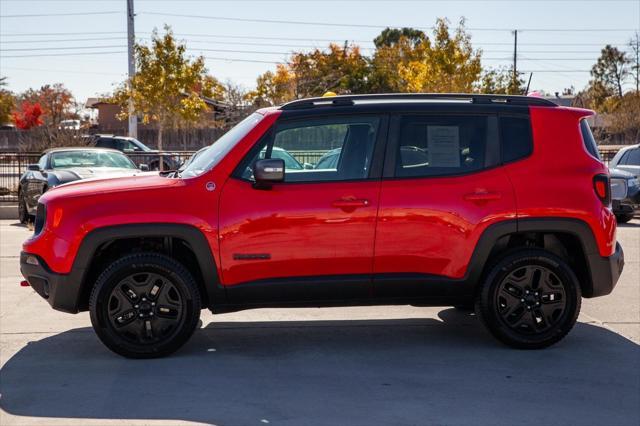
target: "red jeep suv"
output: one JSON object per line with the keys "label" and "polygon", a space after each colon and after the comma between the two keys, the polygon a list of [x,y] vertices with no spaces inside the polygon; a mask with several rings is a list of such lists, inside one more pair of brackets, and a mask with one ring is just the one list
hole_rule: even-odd
{"label": "red jeep suv", "polygon": [[616,221],[611,209],[609,177],[586,120],[592,111],[561,107],[540,98],[490,95],[415,95],[368,95],[305,99],[252,113],[179,172],[77,182],[54,188],[39,199],[34,235],[22,245],[21,270],[27,282],[55,309],[72,313],[89,310],[93,327],[105,345],[120,355],[138,358],[164,356],[183,346],[198,325],[201,308],[217,313],[262,307],[395,304],[472,307],[496,338],[516,348],[542,348],[561,340],[576,322],[582,299],[610,294],[623,268],[623,252],[616,240]]}

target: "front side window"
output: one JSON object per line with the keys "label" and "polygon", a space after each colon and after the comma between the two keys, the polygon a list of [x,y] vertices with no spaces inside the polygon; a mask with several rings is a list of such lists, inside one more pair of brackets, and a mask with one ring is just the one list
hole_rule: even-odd
{"label": "front side window", "polygon": [[466,173],[479,170],[484,167],[488,130],[488,116],[468,116],[408,116],[401,119],[396,158],[395,177],[418,177],[452,175]]}
{"label": "front side window", "polygon": [[253,181],[252,168],[257,159],[270,158],[283,159],[285,164],[285,182],[333,181],[366,179],[369,175],[374,146],[380,122],[378,117],[365,116],[361,117],[342,117],[302,120],[279,124],[272,138],[266,138],[250,154],[250,159],[242,164],[241,178]]}

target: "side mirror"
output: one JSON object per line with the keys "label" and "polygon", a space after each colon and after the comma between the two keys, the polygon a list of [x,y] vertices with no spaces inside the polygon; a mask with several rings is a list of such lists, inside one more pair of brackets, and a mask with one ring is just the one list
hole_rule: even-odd
{"label": "side mirror", "polygon": [[149,166],[146,164],[141,164],[137,167],[142,171],[145,172],[149,171]]}
{"label": "side mirror", "polygon": [[38,164],[29,164],[27,167],[28,170],[31,171],[40,171],[40,168]]}
{"label": "side mirror", "polygon": [[253,173],[255,180],[254,188],[262,189],[270,189],[273,183],[283,182],[285,174],[285,164],[283,159],[264,159],[256,162],[253,167]]}

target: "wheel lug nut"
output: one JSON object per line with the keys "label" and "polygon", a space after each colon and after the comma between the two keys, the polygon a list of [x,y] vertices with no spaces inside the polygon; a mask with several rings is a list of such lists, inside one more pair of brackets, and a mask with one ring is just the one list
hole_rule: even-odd
{"label": "wheel lug nut", "polygon": [[538,302],[536,302],[536,306],[540,305],[540,303]]}
{"label": "wheel lug nut", "polygon": [[142,300],[142,301],[146,301],[147,299],[143,297]]}
{"label": "wheel lug nut", "polygon": [[139,308],[139,305],[135,305],[134,308],[137,308],[135,309]]}
{"label": "wheel lug nut", "polygon": [[142,318],[143,316],[143,314],[139,314],[139,317]]}
{"label": "wheel lug nut", "polygon": [[156,305],[154,301],[153,303],[152,301],[151,306],[155,306]]}
{"label": "wheel lug nut", "polygon": [[525,302],[525,299],[523,299],[519,300],[523,303]]}
{"label": "wheel lug nut", "polygon": [[150,312],[149,315],[152,316],[155,314],[152,312]]}
{"label": "wheel lug nut", "polygon": [[[529,294],[529,291],[527,290],[526,289],[525,294]],[[143,298],[143,300],[144,300],[144,299]]]}

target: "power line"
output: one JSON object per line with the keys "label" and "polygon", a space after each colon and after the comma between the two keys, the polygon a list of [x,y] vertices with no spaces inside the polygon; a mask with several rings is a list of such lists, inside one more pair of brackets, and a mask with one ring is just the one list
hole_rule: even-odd
{"label": "power line", "polygon": [[26,40],[11,40],[7,41],[3,40],[0,40],[0,44],[17,44],[40,43],[67,42],[95,41],[121,40],[127,39],[124,35],[119,37],[109,37],[87,38],[83,38],[61,39],[48,39]]}
{"label": "power line", "polygon": [[49,69],[36,68],[14,67],[3,67],[3,69],[15,70],[22,71],[47,72],[56,72],[65,73],[82,74],[101,75],[105,75],[120,76],[125,73],[113,73],[92,71],[76,70]]}
{"label": "power line", "polygon": [[81,12],[59,13],[37,14],[24,14],[4,15],[0,15],[0,18],[17,18],[40,17],[47,17],[70,16],[80,16],[99,15],[120,14],[123,12],[119,11],[104,11],[102,12]]}
{"label": "power line", "polygon": [[[389,27],[398,28],[408,25],[395,26],[387,25],[359,24],[323,22],[288,20],[276,20],[268,19],[246,18],[215,16],[167,13],[146,11],[139,13],[148,15],[177,17],[227,21],[240,22],[267,23],[279,24],[324,26],[337,27],[376,28],[384,28]],[[629,32],[634,31],[637,29],[609,28],[518,28],[518,31],[537,32]],[[513,28],[465,28],[470,31],[513,31]],[[409,26],[413,28],[426,29],[433,29],[433,26],[426,27],[414,26]]]}
{"label": "power line", "polygon": [[92,35],[103,34],[124,34],[124,31],[100,31],[96,32],[63,32],[41,33],[4,33],[0,34],[0,37],[21,37],[28,36],[48,36],[71,35],[89,35],[94,34]]}
{"label": "power line", "polygon": [[39,54],[17,55],[7,55],[9,56],[2,55],[1,58],[28,58],[35,57],[70,56],[75,56],[94,55],[117,54],[126,53],[126,51],[109,51],[105,52],[90,52],[68,53],[61,53]]}
{"label": "power line", "polygon": [[103,46],[78,46],[56,47],[34,48],[20,48],[0,49],[0,52],[37,51],[62,50],[67,50],[90,49],[115,48],[125,47],[122,45],[107,45]]}

